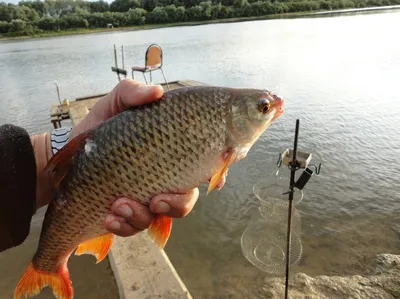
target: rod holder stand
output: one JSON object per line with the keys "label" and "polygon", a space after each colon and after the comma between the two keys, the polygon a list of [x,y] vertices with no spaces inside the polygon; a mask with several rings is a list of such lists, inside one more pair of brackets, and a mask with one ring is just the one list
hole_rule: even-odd
{"label": "rod holder stand", "polygon": [[[294,140],[293,149],[287,149],[281,154],[279,156],[277,163],[278,168],[280,168],[282,164],[286,165],[290,170],[290,182],[288,191],[282,194],[288,194],[288,216],[287,231],[286,262],[285,292],[284,299],[288,298],[289,283],[290,265],[290,257],[291,247],[292,219],[293,199],[295,188],[302,190],[310,179],[314,172],[310,167],[315,167],[316,174],[320,173],[321,163],[318,167],[315,165],[310,165],[312,154],[310,153],[298,150],[298,138],[299,134],[300,120],[297,118],[296,123]],[[295,172],[300,169],[305,169],[296,182],[295,180]],[[278,175],[279,170],[275,174]]]}

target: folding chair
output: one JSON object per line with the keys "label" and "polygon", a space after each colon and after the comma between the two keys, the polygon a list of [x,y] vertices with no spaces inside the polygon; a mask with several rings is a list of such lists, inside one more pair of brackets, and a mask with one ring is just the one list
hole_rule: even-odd
{"label": "folding chair", "polygon": [[142,73],[147,85],[147,79],[145,75],[145,73],[149,72],[150,74],[150,83],[152,83],[152,72],[159,69],[161,72],[163,76],[168,89],[169,90],[170,89],[162,68],[163,62],[163,54],[162,50],[160,46],[156,44],[151,44],[147,49],[145,55],[145,67],[137,66],[132,67],[132,77],[134,80],[134,73],[135,71],[139,72],[143,72]]}

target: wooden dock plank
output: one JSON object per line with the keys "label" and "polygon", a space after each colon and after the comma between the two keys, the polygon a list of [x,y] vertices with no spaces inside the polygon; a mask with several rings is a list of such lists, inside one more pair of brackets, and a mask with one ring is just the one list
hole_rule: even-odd
{"label": "wooden dock plank", "polygon": [[52,105],[51,110],[51,116],[57,116],[62,115],[68,113],[68,107],[64,104],[62,105]]}
{"label": "wooden dock plank", "polygon": [[[173,82],[169,83],[169,86],[170,90],[178,89],[179,88],[184,86],[182,85],[177,82],[175,83],[176,82]],[[164,92],[168,91],[168,87],[165,85],[163,85]]]}
{"label": "wooden dock plank", "polygon": [[74,107],[71,107],[69,110],[69,115],[72,122],[75,127],[79,122],[83,120],[89,112],[89,110],[86,106],[82,105],[78,105]]}
{"label": "wooden dock plank", "polygon": [[208,85],[208,84],[201,82],[193,80],[184,80],[180,81],[176,81],[181,85],[188,86],[195,86],[204,85]]}
{"label": "wooden dock plank", "polygon": [[88,108],[88,110],[91,110],[98,100],[100,98],[89,98],[91,99],[76,101],[70,102],[69,107],[71,108],[75,107],[79,107],[84,106]]}
{"label": "wooden dock plank", "polygon": [[120,293],[119,294],[119,299],[146,299],[151,298],[174,299],[193,299],[189,292],[180,278],[164,251],[159,249],[149,238],[145,230],[131,238],[126,238],[114,236],[113,244],[108,256],[112,268],[115,276]]}
{"label": "wooden dock plank", "polygon": [[75,101],[78,101],[90,99],[98,99],[106,95],[108,93],[103,93],[99,94],[91,95],[75,98]]}

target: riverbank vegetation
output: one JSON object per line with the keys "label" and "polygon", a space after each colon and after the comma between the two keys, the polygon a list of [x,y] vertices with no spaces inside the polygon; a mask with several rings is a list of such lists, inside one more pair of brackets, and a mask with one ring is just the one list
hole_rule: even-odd
{"label": "riverbank vegetation", "polygon": [[213,0],[209,1],[199,0],[116,0],[110,3],[104,1],[64,0],[36,0],[32,1],[21,1],[17,5],[0,2],[0,35],[11,37],[16,36],[28,36],[52,34],[64,34],[70,32],[79,32],[102,28],[113,28],[159,24],[165,24],[189,22],[206,22],[214,20],[256,17],[279,14],[351,8],[361,8],[379,6],[396,5],[400,4],[400,0]]}

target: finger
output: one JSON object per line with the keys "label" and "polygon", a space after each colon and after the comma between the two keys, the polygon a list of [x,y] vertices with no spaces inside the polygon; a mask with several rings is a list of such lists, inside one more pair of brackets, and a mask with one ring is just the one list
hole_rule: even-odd
{"label": "finger", "polygon": [[120,198],[115,201],[111,207],[111,210],[114,215],[119,216],[125,219],[125,222],[129,224],[138,229],[147,229],[150,225],[154,217],[154,215],[150,212],[149,208],[136,201],[132,199],[126,198]]}
{"label": "finger", "polygon": [[106,217],[104,225],[107,230],[112,233],[119,236],[123,237],[132,236],[142,231],[141,229],[138,229],[126,222],[124,218],[110,214]]}
{"label": "finger", "polygon": [[150,211],[154,213],[168,216],[176,218],[181,218],[185,216],[190,213],[198,199],[199,195],[199,191],[197,187],[189,192],[184,194],[164,194],[158,195],[153,198],[150,203]]}
{"label": "finger", "polygon": [[161,98],[164,91],[161,85],[147,85],[134,80],[127,79],[120,82],[115,89],[116,93],[113,105],[111,111],[115,115],[129,108],[134,106],[146,104],[154,101]]}
{"label": "finger", "polygon": [[83,121],[87,118],[91,118],[91,125],[89,128],[93,127],[131,107],[148,103],[156,100],[162,97],[164,91],[161,85],[147,85],[134,80],[126,79],[118,83],[111,92],[99,99]]}

